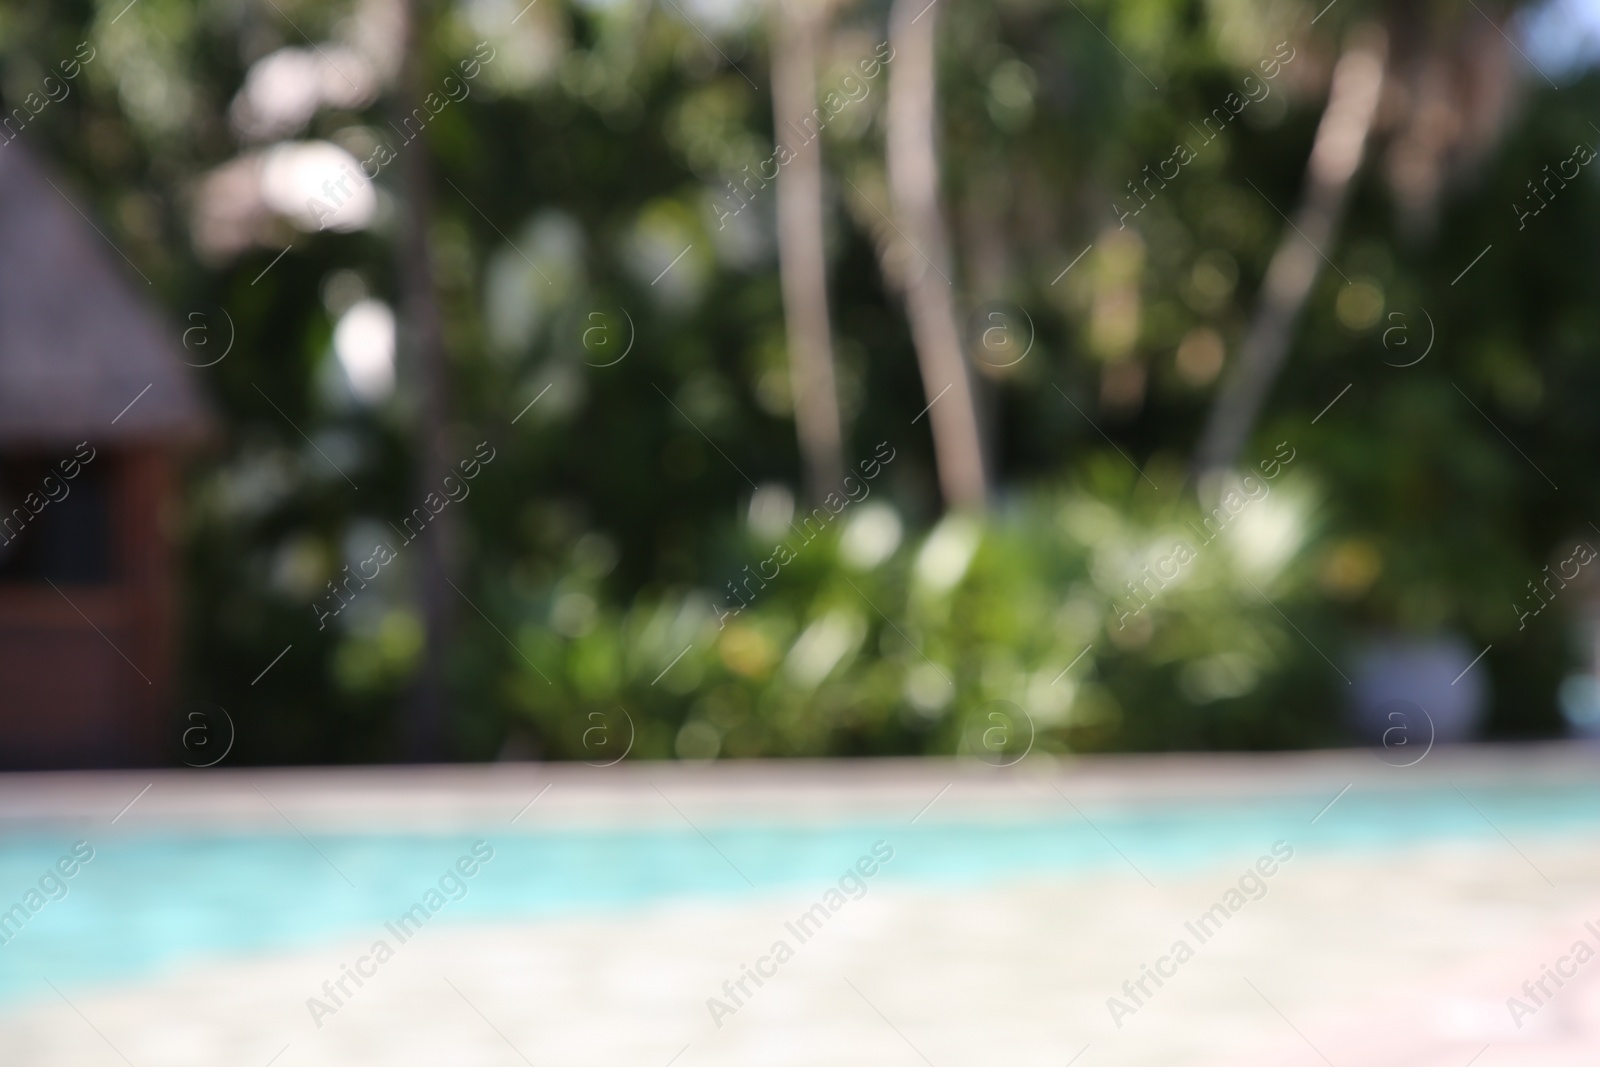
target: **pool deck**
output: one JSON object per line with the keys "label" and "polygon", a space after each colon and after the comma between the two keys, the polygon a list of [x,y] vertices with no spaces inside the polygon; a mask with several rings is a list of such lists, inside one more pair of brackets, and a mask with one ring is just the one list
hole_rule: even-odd
{"label": "pool deck", "polygon": [[601,769],[580,764],[518,763],[405,767],[285,768],[27,773],[0,774],[0,829],[9,820],[65,819],[134,824],[160,822],[249,826],[294,824],[336,828],[457,826],[478,821],[497,822],[535,800],[541,824],[579,826],[681,823],[682,813],[729,818],[831,821],[843,816],[910,816],[934,800],[948,818],[1012,817],[1032,811],[1059,814],[1063,792],[1073,800],[1097,804],[1168,799],[1241,797],[1362,790],[1440,789],[1467,782],[1478,785],[1600,781],[1600,744],[1440,747],[1412,767],[1390,766],[1368,751],[1206,755],[1033,756],[1012,767],[996,768],[974,760],[912,759],[821,761],[628,762]]}
{"label": "pool deck", "polygon": [[[720,903],[682,902],[540,922],[426,929],[332,1015],[313,1021],[306,1000],[368,947],[362,941],[203,964],[128,987],[77,990],[0,1015],[0,1061],[11,1067],[267,1067],[562,1064],[577,1067],[714,1067],[792,1065],[1316,1067],[1563,1067],[1600,1062],[1600,959],[1585,961],[1516,1026],[1506,1004],[1582,941],[1599,948],[1600,830],[1595,835],[1441,842],[1374,855],[1303,850],[1158,988],[1147,981],[1136,1011],[1113,1018],[1108,1000],[1142,975],[1240,876],[1231,866],[1148,881],[1131,869],[1013,882],[985,889],[876,887],[843,909],[731,1013],[713,1019],[708,1006],[809,906],[816,894],[761,895]],[[741,819],[826,822],[842,816],[979,820],[1062,813],[1067,798],[1089,811],[1135,800],[1398,790],[1600,781],[1600,749],[1576,746],[1439,750],[1412,768],[1388,767],[1368,751],[1264,756],[1031,759],[1007,770],[943,761],[753,764],[317,769],[0,776],[0,829],[44,819],[138,827],[206,823],[235,827],[440,828],[490,820],[537,826],[629,826]]]}

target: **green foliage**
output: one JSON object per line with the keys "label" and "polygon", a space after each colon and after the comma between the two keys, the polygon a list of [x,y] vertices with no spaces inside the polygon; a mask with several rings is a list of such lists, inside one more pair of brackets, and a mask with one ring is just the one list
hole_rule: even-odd
{"label": "green foliage", "polygon": [[1299,614],[1301,628],[1336,649],[1328,621],[1305,609],[1310,578],[1300,558],[1313,530],[1312,487],[1279,469],[1280,481],[1251,480],[1251,493],[1207,519],[1175,491],[1152,492],[1119,461],[1099,463],[1079,488],[1028,495],[994,516],[952,515],[907,537],[895,508],[870,496],[826,523],[801,516],[763,537],[746,527],[730,555],[744,564],[724,589],[674,589],[609,608],[598,583],[615,557],[609,545],[580,540],[559,579],[485,611],[522,621],[504,643],[480,626],[482,645],[507,668],[497,698],[548,755],[603,761],[635,727],[635,755],[680,757],[934,753],[981,748],[985,711],[999,701],[1022,711],[1041,751],[1284,746],[1337,737],[1331,700],[1288,698],[1294,685],[1327,688],[1335,673],[1277,611]]}
{"label": "green foliage", "polygon": [[[1550,90],[1535,79],[1515,122],[1441,190],[1436,227],[1415,232],[1387,187],[1382,153],[1367,166],[1249,455],[1262,462],[1287,441],[1298,457],[1216,540],[1202,546],[1185,467],[1226,353],[1236,352],[1304,172],[1340,33],[1383,8],[1347,0],[1312,29],[1313,4],[940,0],[942,181],[966,312],[995,301],[1027,311],[1035,347],[1015,368],[979,367],[1004,496],[987,519],[940,515],[922,383],[897,292],[885,284],[873,237],[883,229],[882,121],[887,75],[824,135],[832,309],[850,456],[888,440],[898,453],[881,480],[721,626],[717,610],[781,537],[757,522],[750,497],[798,479],[769,187],[725,227],[716,213],[743,168],[773,152],[763,21],[752,9],[717,24],[692,4],[427,4],[425,84],[435,84],[483,39],[498,51],[469,97],[429,125],[435,235],[459,456],[488,440],[499,453],[461,505],[452,691],[459,754],[489,759],[507,743],[562,758],[607,760],[626,735],[636,757],[924,753],[969,750],[993,700],[1025,708],[1046,751],[1273,747],[1334,743],[1350,649],[1373,633],[1458,631],[1494,648],[1498,732],[1550,733],[1554,685],[1574,658],[1556,611],[1523,632],[1510,605],[1546,562],[1600,518],[1594,455],[1599,199],[1586,179],[1520,232],[1509,204],[1600,115],[1593,76]],[[237,341],[226,361],[199,372],[228,432],[195,466],[185,501],[187,694],[231,709],[244,762],[361,761],[393,757],[397,722],[423,643],[411,549],[325,628],[312,608],[329,582],[417,505],[417,387],[403,361],[394,397],[364,406],[343,386],[331,338],[351,291],[395,304],[396,167],[379,175],[380,217],[361,233],[299,232],[279,219],[243,254],[201,259],[192,226],[196,184],[244,150],[228,124],[234,94],[263,55],[341,34],[360,5],[109,0],[3,13],[3,93],[8,107],[81,39],[101,50],[76,89],[23,136],[62,167],[76,201],[145,274],[174,324],[231,322]],[[1298,49],[1264,100],[1244,112],[1124,227],[1129,184],[1171,153],[1284,40]],[[844,9],[823,58],[823,85],[884,39],[884,4]],[[386,100],[320,110],[291,138],[358,141],[385,132]],[[1197,557],[1125,627],[1126,583],[1187,536]],[[866,566],[845,547],[872,523],[901,530],[892,555]],[[1391,346],[1397,324],[1429,357],[1409,368]],[[1273,528],[1291,545],[1263,568]]]}

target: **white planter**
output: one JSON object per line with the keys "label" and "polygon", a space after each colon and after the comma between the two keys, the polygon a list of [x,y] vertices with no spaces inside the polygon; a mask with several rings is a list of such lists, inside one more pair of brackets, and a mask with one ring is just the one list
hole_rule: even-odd
{"label": "white planter", "polygon": [[1488,678],[1486,663],[1473,660],[1480,652],[1458,637],[1446,635],[1432,638],[1393,637],[1376,641],[1361,650],[1355,667],[1349,725],[1361,741],[1394,749],[1397,743],[1417,745],[1419,753],[1427,743],[1454,743],[1476,737],[1485,712]]}

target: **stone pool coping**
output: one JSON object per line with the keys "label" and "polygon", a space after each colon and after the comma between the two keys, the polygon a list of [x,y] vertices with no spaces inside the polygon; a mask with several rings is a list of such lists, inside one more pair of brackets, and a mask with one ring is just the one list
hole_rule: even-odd
{"label": "stone pool coping", "polygon": [[147,828],[164,824],[341,829],[426,829],[505,822],[523,828],[681,825],[686,821],[836,822],[843,818],[918,818],[927,810],[942,822],[1059,815],[1064,799],[1099,807],[1184,798],[1216,800],[1272,795],[1334,796],[1348,786],[1359,791],[1441,789],[1465,782],[1479,788],[1600,782],[1600,745],[1569,743],[1440,747],[1412,767],[1397,767],[1400,751],[1336,750],[1285,753],[1056,756],[1034,755],[1013,767],[995,768],[974,760],[912,759],[726,761],[709,763],[632,761],[601,768],[572,763],[231,769],[0,773],[0,830],[38,822],[67,821]]}

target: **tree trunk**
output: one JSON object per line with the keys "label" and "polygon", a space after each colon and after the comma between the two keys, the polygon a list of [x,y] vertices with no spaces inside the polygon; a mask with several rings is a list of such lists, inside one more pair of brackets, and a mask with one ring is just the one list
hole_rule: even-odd
{"label": "tree trunk", "polygon": [[1370,25],[1355,32],[1335,67],[1327,106],[1319,123],[1307,169],[1306,194],[1270,262],[1254,316],[1236,362],[1225,379],[1210,412],[1196,456],[1195,472],[1202,487],[1209,482],[1207,475],[1231,468],[1251,434],[1265,399],[1285,361],[1297,320],[1340,229],[1352,179],[1361,165],[1381,94],[1386,53],[1385,35]]}
{"label": "tree trunk", "polygon": [[889,41],[892,48],[886,113],[888,182],[895,225],[912,250],[906,261],[905,291],[907,310],[922,377],[941,490],[948,507],[982,508],[988,496],[987,473],[972,380],[963,351],[956,315],[949,239],[939,203],[939,171],[935,144],[937,120],[935,26],[939,7],[924,0],[894,0],[889,19]]}
{"label": "tree trunk", "polygon": [[[443,480],[452,471],[448,450],[449,386],[431,239],[432,204],[431,195],[432,163],[425,138],[420,137],[397,148],[403,194],[396,267],[401,299],[402,344],[410,361],[418,393],[418,455],[413,492],[419,504],[428,493],[440,492]],[[408,703],[405,736],[406,757],[418,763],[448,759],[447,708],[444,668],[453,605],[449,571],[455,539],[455,513],[447,508],[433,519],[417,542],[420,608],[425,629],[424,658]],[[422,29],[424,0],[405,0],[402,63],[395,99],[396,125],[404,129],[404,119],[422,105],[425,38]]]}
{"label": "tree trunk", "polygon": [[[776,194],[779,262],[786,323],[788,356],[798,438],[808,498],[817,501],[840,486],[843,477],[842,434],[831,342],[823,229],[823,195],[820,130],[812,142],[800,145],[794,158],[778,172]],[[802,130],[816,103],[816,44],[826,17],[821,8],[799,0],[775,0],[772,10],[771,53],[775,140],[788,141],[792,131]]]}

